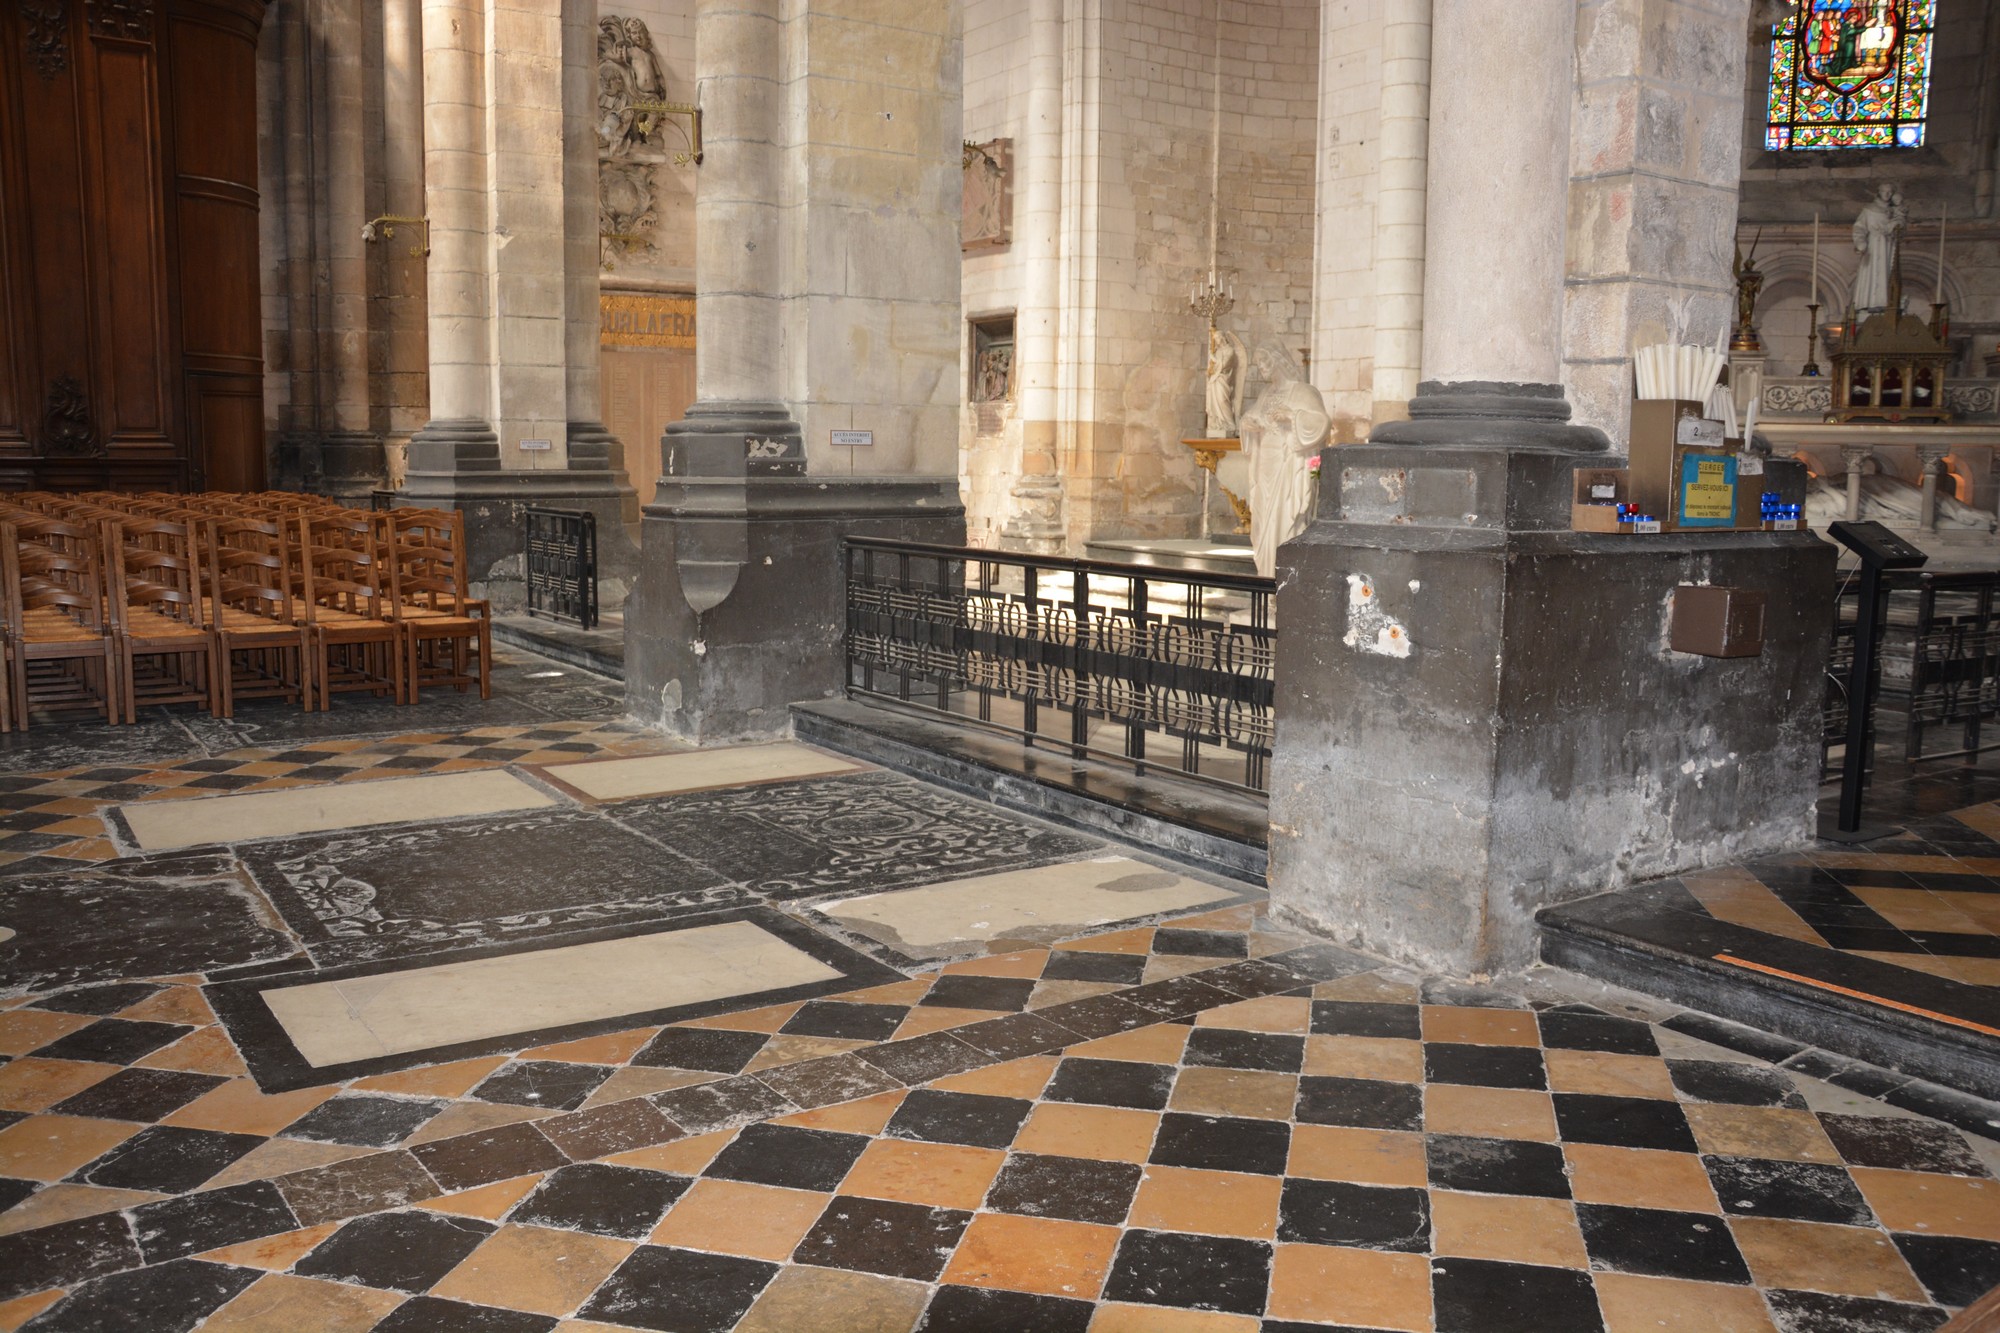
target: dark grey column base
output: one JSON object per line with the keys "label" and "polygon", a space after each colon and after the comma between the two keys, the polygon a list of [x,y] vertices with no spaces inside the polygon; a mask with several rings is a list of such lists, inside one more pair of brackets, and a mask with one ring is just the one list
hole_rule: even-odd
{"label": "dark grey column base", "polygon": [[406,485],[414,483],[419,476],[426,474],[452,474],[466,472],[496,472],[500,470],[499,439],[491,424],[481,419],[434,419],[410,437]]}
{"label": "dark grey column base", "polygon": [[682,420],[667,424],[662,436],[663,475],[696,477],[761,476],[802,476],[806,470],[804,444],[800,426],[782,403],[705,400],[693,404]]}
{"label": "dark grey column base", "polygon": [[1371,434],[1370,443],[1438,447],[1480,448],[1538,452],[1595,453],[1608,449],[1608,437],[1596,428],[1569,424],[1571,409],[1559,385],[1474,381],[1448,383],[1424,380],[1409,405],[1410,420],[1379,425]]}
{"label": "dark grey column base", "polygon": [[[964,514],[954,478],[881,478],[755,477],[733,480],[667,476],[644,511],[641,575],[626,620],[627,705],[641,720],[701,744],[785,733],[790,703],[831,697],[842,691],[844,624],[840,538],[853,534],[958,546],[964,540]],[[732,533],[742,541],[726,597],[711,600],[688,581],[708,577],[723,557],[718,542]]]}
{"label": "dark grey column base", "polygon": [[320,441],[320,475],[316,491],[333,498],[365,501],[371,492],[387,486],[387,464],[383,439],[380,435],[364,432],[329,432]]}
{"label": "dark grey column base", "polygon": [[620,507],[620,520],[633,530],[632,543],[636,550],[636,529],[640,519],[637,491],[631,486],[624,443],[602,423],[595,421],[572,421],[565,425],[569,470],[573,472],[596,472],[613,474],[616,485],[623,487],[626,495]]}

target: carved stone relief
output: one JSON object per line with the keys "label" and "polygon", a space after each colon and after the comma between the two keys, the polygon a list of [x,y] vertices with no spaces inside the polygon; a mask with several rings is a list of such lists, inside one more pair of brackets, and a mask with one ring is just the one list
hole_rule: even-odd
{"label": "carved stone relief", "polygon": [[88,403],[83,384],[73,376],[63,375],[56,378],[50,387],[43,413],[43,452],[45,456],[82,458],[97,456],[102,452],[90,419]]}
{"label": "carved stone relief", "polygon": [[68,67],[67,0],[19,0],[24,26],[27,55],[41,76],[49,80]]}
{"label": "carved stone relief", "polygon": [[598,36],[598,107],[597,138],[600,161],[600,226],[602,266],[610,272],[621,262],[644,262],[654,256],[658,215],[656,169],[668,159],[665,122],[660,109],[667,93],[664,70],[644,20],[605,14],[600,20]]}
{"label": "carved stone relief", "polygon": [[963,202],[961,238],[962,251],[970,251],[1003,248],[1010,244],[1012,211],[1012,139],[1000,138],[982,144],[964,143],[962,152]]}
{"label": "carved stone relief", "polygon": [[643,163],[606,161],[600,163],[600,229],[602,264],[607,271],[615,269],[619,260],[646,260],[655,253],[654,236],[659,221],[654,190],[654,167]]}

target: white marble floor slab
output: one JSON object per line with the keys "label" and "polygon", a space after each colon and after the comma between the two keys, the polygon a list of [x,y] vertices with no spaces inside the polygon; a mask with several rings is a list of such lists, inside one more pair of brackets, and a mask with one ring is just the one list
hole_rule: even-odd
{"label": "white marble floor slab", "polygon": [[671,1008],[834,979],[841,973],[753,923],[740,921],[262,991],[261,996],[304,1058],[315,1068]]}
{"label": "white marble floor slab", "polygon": [[1123,857],[1112,856],[1008,872],[847,899],[818,909],[827,917],[915,957],[943,957],[973,943],[1002,938],[1052,940],[1087,929],[1143,916],[1189,909],[1238,896],[1230,890]]}
{"label": "white marble floor slab", "polygon": [[839,774],[863,770],[866,765],[794,743],[778,743],[545,766],[540,772],[596,801],[612,801],[679,792]]}
{"label": "white marble floor slab", "polygon": [[512,773],[492,770],[349,783],[183,800],[135,802],[117,807],[139,847],[148,851],[280,837],[421,820],[428,821],[542,808],[558,804],[558,800]]}

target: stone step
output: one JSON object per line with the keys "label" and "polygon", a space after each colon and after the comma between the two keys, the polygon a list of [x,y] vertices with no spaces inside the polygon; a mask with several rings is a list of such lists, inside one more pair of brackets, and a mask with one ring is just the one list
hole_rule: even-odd
{"label": "stone step", "polygon": [[1661,881],[1545,909],[1537,915],[1542,962],[1773,1034],[1988,1100],[2000,1099],[2000,1023],[1993,1022],[1994,992],[1928,976],[1866,958],[1800,943],[1687,911],[1675,896],[1687,896],[1677,881]]}
{"label": "stone step", "polygon": [[1009,809],[1117,840],[1200,869],[1262,887],[1265,876],[1267,812],[1263,801],[1190,780],[1136,773],[1105,762],[1076,759],[1051,749],[1029,749],[1014,738],[928,716],[841,699],[792,705],[795,738],[930,780]]}

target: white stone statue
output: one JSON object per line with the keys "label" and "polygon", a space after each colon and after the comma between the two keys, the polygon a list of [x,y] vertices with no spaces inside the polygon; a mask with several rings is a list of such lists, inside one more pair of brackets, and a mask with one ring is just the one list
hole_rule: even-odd
{"label": "white stone statue", "polygon": [[1236,437],[1243,398],[1245,349],[1236,336],[1211,327],[1209,334],[1209,355],[1206,373],[1206,439],[1224,439]]}
{"label": "white stone statue", "polygon": [[1876,198],[1863,207],[1853,226],[1853,244],[1860,256],[1853,297],[1853,307],[1858,311],[1877,311],[1887,307],[1891,271],[1900,237],[1909,220],[1901,193],[1886,181],[1879,188]]}
{"label": "white stone statue", "polygon": [[1314,494],[1312,462],[1327,439],[1331,422],[1319,391],[1306,381],[1299,363],[1282,348],[1273,343],[1258,350],[1254,363],[1268,385],[1237,425],[1250,471],[1249,501],[1253,552],[1258,574],[1270,578],[1274,573],[1277,547],[1301,533],[1309,520]]}
{"label": "white stone statue", "polygon": [[[1907,530],[1917,530],[1921,522],[1922,488],[1882,472],[1879,461],[1871,457],[1862,461],[1860,520],[1877,521]],[[1844,474],[1812,476],[1809,485],[1805,509],[1808,526],[1823,533],[1829,524],[1847,518],[1847,480]],[[1936,497],[1935,528],[1941,531],[1968,531],[1992,534],[2000,524],[1994,513],[1979,510],[1940,490]]]}

